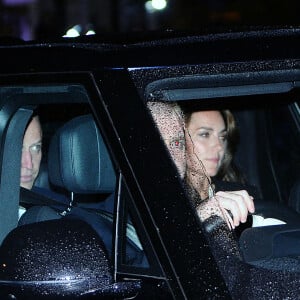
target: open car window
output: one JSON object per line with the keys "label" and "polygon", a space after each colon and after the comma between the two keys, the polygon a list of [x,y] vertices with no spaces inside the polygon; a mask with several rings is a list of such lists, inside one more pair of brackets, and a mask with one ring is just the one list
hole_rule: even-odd
{"label": "open car window", "polygon": [[[253,276],[255,284],[265,288],[268,284],[267,280],[281,281],[288,285],[292,295],[299,276],[299,253],[298,240],[300,229],[299,200],[297,191],[299,187],[299,110],[297,102],[299,91],[294,81],[287,81],[288,76],[282,81],[263,80],[263,76],[257,81],[251,79],[251,84],[245,84],[246,79],[239,75],[221,75],[216,79],[218,83],[209,80],[209,76],[192,76],[173,77],[152,82],[147,86],[145,96],[148,100],[147,105],[166,148],[186,189],[187,201],[191,203],[197,212],[201,225],[213,249],[214,255],[232,295],[239,297],[239,292],[233,285],[238,282],[239,290],[243,285],[247,294],[259,297],[255,290],[255,286],[249,284],[245,278]],[[188,129],[187,116],[198,111],[205,121],[206,112],[216,112],[224,119],[225,111],[229,111],[237,129],[234,136],[228,136],[228,123],[225,122],[224,136],[219,133],[215,148],[223,144],[225,149],[230,148],[233,169],[227,174],[222,172],[222,164],[226,159],[221,150],[217,151],[211,146],[209,155],[203,156],[197,147],[199,140],[208,139],[212,129],[207,124],[204,131],[198,130],[194,137]],[[238,191],[245,190],[254,198],[255,212],[249,214],[246,222],[230,230],[228,220],[229,209],[223,209],[218,196],[218,191]],[[192,142],[194,166],[189,162],[188,149],[191,138]],[[220,172],[213,173],[210,169],[212,163],[220,164]],[[198,179],[189,181],[189,167]],[[234,273],[228,272],[228,268],[238,268],[249,275],[242,274],[236,269]],[[288,270],[290,283],[283,278]],[[265,276],[266,280],[259,282],[257,276]],[[268,289],[275,292],[276,284]],[[210,200],[209,210],[204,208]],[[232,274],[236,274],[239,279],[234,279]],[[231,258],[225,258],[229,252]],[[210,158],[210,163],[204,160]],[[174,152],[173,145],[178,152]]]}
{"label": "open car window", "polygon": [[[84,86],[79,84],[68,84],[48,85],[44,84],[40,86],[24,86],[4,88],[0,88],[2,109],[0,113],[2,117],[2,136],[4,157],[2,161],[2,177],[5,173],[5,180],[1,180],[1,195],[3,199],[10,199],[9,203],[1,202],[2,210],[8,218],[2,218],[3,239],[13,229],[17,226],[37,225],[41,222],[60,220],[78,220],[83,221],[89,225],[103,241],[109,257],[110,266],[118,276],[134,274],[143,275],[160,279],[164,276],[159,266],[151,243],[142,225],[142,219],[138,214],[127,186],[125,180],[120,171],[116,171],[117,162],[112,160],[107,144],[110,140],[101,132],[99,124],[93,113],[88,93]],[[38,115],[41,126],[42,152],[39,171],[31,189],[20,188],[20,168],[22,186],[22,176],[27,178],[32,175],[32,167],[24,164],[22,142],[32,119]],[[14,197],[7,197],[10,192]]]}

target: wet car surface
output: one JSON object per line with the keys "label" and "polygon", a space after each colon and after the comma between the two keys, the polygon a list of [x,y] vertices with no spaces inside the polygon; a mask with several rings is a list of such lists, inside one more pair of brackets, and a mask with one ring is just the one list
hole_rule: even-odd
{"label": "wet car surface", "polygon": [[[299,135],[300,31],[296,28],[237,32],[224,32],[202,35],[182,35],[170,32],[163,35],[101,38],[66,39],[50,42],[9,42],[0,46],[0,126],[1,147],[0,226],[1,230],[0,265],[0,299],[26,299],[33,296],[38,299],[82,298],[93,299],[109,298],[162,299],[297,299],[299,295],[299,231]],[[183,179],[164,144],[162,132],[156,126],[151,112],[146,105],[150,103],[176,103],[182,107],[196,104],[203,110],[230,109],[236,118],[240,133],[240,140],[235,158],[236,164],[244,173],[250,186],[256,190],[256,215],[282,220],[287,224],[254,227],[248,222],[241,232],[229,231],[223,221],[213,216],[204,221],[199,219]],[[27,123],[35,112],[39,114],[43,129],[43,155],[40,176],[31,191],[20,189],[20,163],[22,140]],[[49,217],[46,213],[49,206],[56,214],[55,218]],[[18,219],[19,204],[27,211]]]}

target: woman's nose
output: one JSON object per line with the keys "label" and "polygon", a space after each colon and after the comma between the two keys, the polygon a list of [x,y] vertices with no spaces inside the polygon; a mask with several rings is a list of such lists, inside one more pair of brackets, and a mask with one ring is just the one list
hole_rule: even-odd
{"label": "woman's nose", "polygon": [[213,142],[212,144],[214,148],[218,151],[221,151],[223,148],[224,147],[223,142],[219,137],[215,137],[214,139],[213,137]]}

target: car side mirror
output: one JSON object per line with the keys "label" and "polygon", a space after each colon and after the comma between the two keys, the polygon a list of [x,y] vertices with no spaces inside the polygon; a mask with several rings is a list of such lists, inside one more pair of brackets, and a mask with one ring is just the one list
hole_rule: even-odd
{"label": "car side mirror", "polygon": [[91,226],[81,220],[67,219],[59,219],[20,226],[11,231],[4,240],[0,248],[0,299],[59,299],[60,297],[70,299],[85,297],[92,298],[123,298],[134,297],[139,291],[141,287],[141,282],[136,280],[118,282],[114,282],[112,267],[103,242]]}

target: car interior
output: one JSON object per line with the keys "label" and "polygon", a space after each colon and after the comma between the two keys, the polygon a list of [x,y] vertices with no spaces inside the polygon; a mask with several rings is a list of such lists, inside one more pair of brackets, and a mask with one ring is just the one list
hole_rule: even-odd
{"label": "car interior", "polygon": [[[258,199],[254,199],[256,209],[254,214],[261,216],[266,220],[276,219],[284,222],[284,225],[271,223],[253,228],[251,222],[241,226],[243,231],[237,230],[240,248],[245,262],[259,266],[271,268],[279,268],[275,263],[268,263],[268,260],[286,257],[298,257],[300,253],[300,242],[299,237],[300,221],[296,198],[291,205],[291,198],[296,197],[299,174],[298,168],[299,162],[299,133],[298,128],[299,116],[295,116],[295,111],[298,111],[298,104],[293,100],[281,102],[276,101],[271,108],[262,101],[263,95],[252,98],[228,99],[220,103],[219,99],[213,99],[211,107],[206,103],[197,105],[197,101],[187,101],[183,103],[177,102],[184,108],[191,106],[200,110],[218,110],[230,108],[234,115],[240,134],[240,139],[234,159],[238,168],[242,171],[247,184],[257,190]],[[284,150],[286,155],[281,154]]]}
{"label": "car interior", "polygon": [[[125,266],[134,266],[135,270],[139,268],[144,269],[146,273],[151,273],[149,262],[135,228],[132,224],[129,213],[127,212],[127,225],[124,230],[126,238],[120,243],[115,243],[116,238],[116,222],[120,223],[120,229],[124,221],[116,221],[114,210],[120,195],[119,181],[105,142],[88,104],[84,98],[77,97],[76,101],[65,102],[73,96],[71,91],[64,88],[65,95],[61,95],[53,88],[50,93],[48,89],[46,100],[41,104],[31,100],[42,95],[41,90],[32,88],[29,94],[34,95],[29,102],[23,101],[30,108],[23,117],[23,107],[17,113],[11,112],[14,116],[11,122],[13,137],[18,133],[18,143],[9,144],[4,151],[16,153],[14,173],[7,178],[17,177],[13,191],[19,186],[20,164],[17,153],[20,153],[23,134],[33,112],[39,115],[43,130],[43,157],[39,175],[32,190],[22,189],[14,196],[20,198],[10,202],[16,212],[18,203],[27,210],[20,218],[18,223],[19,227],[37,224],[41,222],[50,222],[56,219],[85,221],[103,241],[111,266],[118,264]],[[118,282],[117,291],[110,290],[111,295],[116,295],[120,292],[125,293],[132,283]],[[10,232],[15,226],[15,219],[9,222],[6,231]],[[117,259],[114,249],[117,245],[122,248]],[[5,171],[12,168],[11,162],[7,167],[3,166]],[[9,138],[10,131],[6,134]],[[13,185],[9,184],[8,190]],[[115,276],[112,272],[110,276]]]}
{"label": "car interior", "polygon": [[[299,236],[300,223],[299,212],[299,140],[299,107],[297,101],[298,92],[293,89],[293,84],[289,85],[286,78],[281,82],[276,78],[275,83],[271,83],[274,78],[266,80],[260,73],[259,80],[250,74],[244,77],[242,73],[230,75],[182,76],[154,80],[145,87],[145,95],[146,101],[155,101],[176,102],[182,107],[194,106],[201,110],[216,110],[229,109],[234,115],[240,135],[240,139],[234,158],[235,165],[242,173],[247,183],[256,190],[258,196],[255,200],[256,214],[262,217],[266,220],[275,219],[285,222],[285,225],[274,225],[251,228],[243,227],[243,231],[239,233],[239,240],[244,259],[248,263],[259,264],[273,257],[299,256],[300,251]],[[247,76],[251,78],[251,83],[245,83]],[[284,238],[289,242],[281,243]]]}
{"label": "car interior", "polygon": [[[92,114],[79,114],[75,108],[75,117],[59,123],[49,136],[48,146],[45,150],[47,160],[43,162],[43,167],[35,183],[33,191],[22,191],[20,201],[28,209],[19,221],[19,225],[23,225],[52,219],[67,218],[78,218],[90,224],[103,240],[109,255],[112,259],[115,220],[114,215],[114,207],[116,203],[117,180],[115,171],[104,141]],[[129,222],[127,230],[126,253],[124,260],[127,264],[145,268],[150,267],[135,229]],[[48,105],[44,109],[44,113],[49,109]],[[38,111],[43,114],[41,106]],[[46,130],[50,123],[46,124]]]}
{"label": "car interior", "polygon": [[[116,177],[114,169],[105,144],[92,115],[79,116],[67,122],[55,133],[50,143],[48,154],[48,172],[51,185],[67,191],[69,195],[69,204],[65,211],[59,213],[67,218],[80,218],[90,224],[103,240],[109,254],[111,257],[113,251],[114,219],[113,215],[114,211],[116,184]],[[146,258],[137,236],[135,232],[134,238],[128,239],[127,255],[131,257],[132,264],[141,266],[146,264]],[[29,210],[24,217],[28,218]],[[70,210],[71,214],[67,214]]]}

